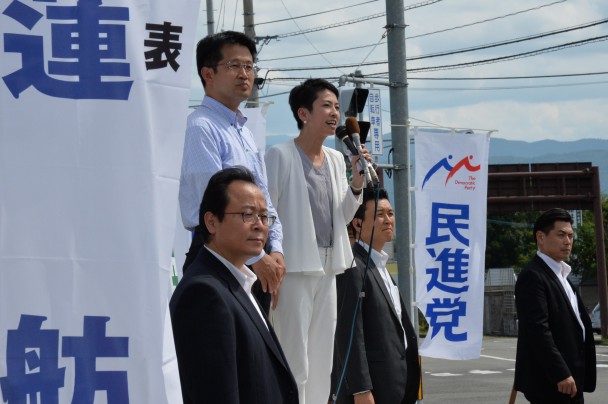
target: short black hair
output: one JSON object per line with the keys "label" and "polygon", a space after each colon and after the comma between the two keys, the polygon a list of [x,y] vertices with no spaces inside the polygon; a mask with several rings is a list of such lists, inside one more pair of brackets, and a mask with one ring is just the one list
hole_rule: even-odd
{"label": "short black hair", "polygon": [[367,202],[371,201],[375,201],[377,194],[378,196],[378,200],[382,200],[385,199],[390,201],[387,191],[383,188],[377,189],[372,188],[374,187],[366,187],[363,191],[363,199],[362,203],[357,210],[353,218],[364,220],[365,218],[365,213],[367,205]]}
{"label": "short black hair", "polygon": [[339,90],[332,84],[324,79],[315,78],[317,79],[309,79],[292,89],[289,96],[289,102],[293,115],[296,120],[298,129],[302,129],[303,124],[298,115],[298,109],[302,107],[306,108],[308,111],[312,111],[314,101],[318,98],[319,93],[325,90],[328,90],[335,94],[337,99],[339,96]]}
{"label": "short black hair", "polygon": [[241,45],[247,48],[250,52],[254,61],[256,60],[257,54],[256,46],[254,41],[243,33],[234,31],[225,31],[209,35],[199,41],[197,45],[196,55],[198,74],[202,82],[204,88],[206,84],[201,74],[202,67],[211,67],[217,73],[217,65],[223,58],[222,50],[225,45]]}
{"label": "short black hair", "polygon": [[206,212],[210,212],[217,217],[219,221],[223,221],[225,209],[229,202],[227,189],[230,184],[235,181],[244,181],[256,185],[255,179],[252,173],[246,168],[242,166],[234,166],[219,171],[211,177],[205,190],[199,211],[199,226],[196,228],[201,231],[204,243],[210,242],[210,234],[204,222],[204,216]]}
{"label": "short black hair", "polygon": [[542,213],[537,219],[534,225],[533,230],[533,238],[536,242],[536,235],[537,231],[540,231],[547,235],[554,227],[556,221],[569,222],[567,223],[573,224],[573,220],[569,212],[563,209],[559,208],[552,208]]}

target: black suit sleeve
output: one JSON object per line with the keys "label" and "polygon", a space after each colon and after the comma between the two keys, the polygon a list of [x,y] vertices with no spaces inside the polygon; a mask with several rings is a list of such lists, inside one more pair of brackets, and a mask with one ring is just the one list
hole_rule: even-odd
{"label": "black suit sleeve", "polygon": [[367,359],[361,307],[357,305],[359,296],[363,283],[363,273],[356,267],[348,269],[342,274],[337,276],[338,302],[338,322],[335,335],[336,343],[336,351],[334,369],[339,371],[337,377],[341,375],[349,343],[351,331],[353,327],[353,317],[356,309],[353,340],[349,359],[342,387],[340,396],[348,395],[373,389]]}
{"label": "black suit sleeve", "polygon": [[542,366],[547,378],[557,384],[559,382],[569,377],[571,373],[555,342],[550,326],[550,314],[548,304],[550,300],[547,282],[538,271],[534,270],[522,271],[518,278],[515,291],[520,333],[520,338],[526,338],[530,347],[534,347],[534,356],[539,359],[538,365]]}
{"label": "black suit sleeve", "polygon": [[[204,282],[198,282],[191,285],[183,291],[173,313],[172,322],[183,396],[187,402],[202,403],[239,403],[237,365],[237,346],[235,324],[229,304],[217,290]],[[208,349],[213,346],[217,349]]]}

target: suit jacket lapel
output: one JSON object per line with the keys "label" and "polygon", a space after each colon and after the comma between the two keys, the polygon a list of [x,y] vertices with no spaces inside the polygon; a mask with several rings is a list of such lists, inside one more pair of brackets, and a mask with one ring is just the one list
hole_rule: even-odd
{"label": "suit jacket lapel", "polygon": [[[390,294],[380,273],[373,260],[370,258],[370,265],[368,274],[376,283],[382,292],[393,315],[399,322],[401,325],[401,320],[397,314]],[[367,262],[368,257],[367,251],[364,247],[357,243],[355,245],[355,253],[363,263],[364,267]]]}
{"label": "suit jacket lapel", "polygon": [[289,369],[285,358],[279,348],[279,344],[275,335],[271,330],[270,323],[266,316],[262,313],[267,324],[264,324],[253,304],[237,280],[221,262],[204,248],[205,252],[208,254],[208,261],[210,268],[216,272],[217,276],[221,278],[227,282],[230,290],[251,319],[255,326],[258,330],[267,345],[285,367]]}
{"label": "suit jacket lapel", "polygon": [[[567,304],[568,309],[570,313],[575,319],[578,325],[577,313],[575,313],[567,293],[562,284],[555,273],[542,258],[537,255],[536,254],[535,258],[540,266],[545,272],[548,277],[556,288],[560,290],[562,296]],[[571,287],[576,296],[576,291],[568,279],[567,281]]]}

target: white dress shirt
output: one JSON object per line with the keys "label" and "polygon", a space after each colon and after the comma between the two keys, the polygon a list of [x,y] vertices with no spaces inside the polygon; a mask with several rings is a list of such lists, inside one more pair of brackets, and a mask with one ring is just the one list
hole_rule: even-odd
{"label": "white dress shirt", "polygon": [[576,296],[571,286],[567,281],[567,278],[571,271],[571,267],[563,261],[557,262],[547,255],[537,250],[537,255],[546,263],[557,276],[569,299],[571,305],[576,315],[576,317],[581,327],[583,334],[583,341],[585,338],[585,329],[581,319]]}
{"label": "white dress shirt", "polygon": [[257,302],[253,296],[251,290],[253,284],[257,279],[257,277],[247,266],[243,265],[241,269],[239,269],[217,253],[209,248],[205,244],[205,248],[226,266],[234,277],[235,277],[242,288],[252,303],[267,328],[269,327],[264,316],[261,311]]}
{"label": "white dress shirt", "polygon": [[[383,251],[378,252],[374,249],[371,249],[371,258],[378,270],[390,295],[393,306],[396,312],[402,329],[404,334],[404,342],[406,350],[407,348],[407,340],[402,322],[402,311],[400,297],[398,288],[393,281],[386,267],[387,262],[389,257],[387,253]],[[370,250],[369,245],[359,239],[358,242],[366,251]]]}

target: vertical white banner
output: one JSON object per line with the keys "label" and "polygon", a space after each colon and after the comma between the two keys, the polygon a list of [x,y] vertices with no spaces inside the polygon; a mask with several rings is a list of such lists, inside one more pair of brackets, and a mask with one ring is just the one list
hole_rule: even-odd
{"label": "vertical white banner", "polygon": [[171,288],[171,252],[176,221],[178,182],[189,91],[199,0],[0,0],[0,395],[3,403],[39,402],[58,403],[181,403],[181,397],[167,305]]}
{"label": "vertical white banner", "polygon": [[370,127],[369,138],[370,136],[371,154],[374,155],[383,155],[382,129],[381,100],[380,89],[376,88],[370,88],[368,96],[368,106]]}
{"label": "vertical white banner", "polygon": [[450,359],[474,359],[480,356],[482,340],[484,270],[486,231],[487,191],[487,177],[489,146],[489,134],[462,133],[421,130],[415,132],[415,183],[416,223],[415,240],[416,300],[429,325],[428,333],[420,348],[421,356]]}

